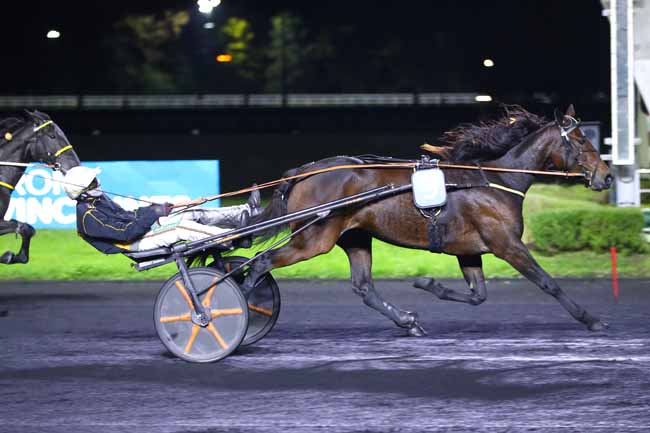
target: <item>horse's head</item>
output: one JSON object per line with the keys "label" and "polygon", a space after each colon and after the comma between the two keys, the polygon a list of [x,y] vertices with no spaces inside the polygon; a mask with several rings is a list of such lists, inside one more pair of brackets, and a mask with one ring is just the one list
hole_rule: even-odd
{"label": "horse's head", "polygon": [[585,186],[594,190],[599,191],[610,187],[613,179],[609,168],[601,158],[598,152],[590,141],[582,132],[579,127],[579,122],[575,117],[574,105],[570,105],[565,114],[555,109],[555,126],[551,126],[557,136],[553,141],[550,159],[553,168],[565,171],[569,173],[583,173],[585,181]]}
{"label": "horse's head", "polygon": [[27,125],[22,133],[26,142],[27,150],[27,157],[32,161],[37,161],[53,165],[56,169],[60,170],[65,174],[70,168],[80,165],[80,160],[66,136],[59,126],[51,120],[47,114],[36,111],[33,112],[25,111],[26,115]]}

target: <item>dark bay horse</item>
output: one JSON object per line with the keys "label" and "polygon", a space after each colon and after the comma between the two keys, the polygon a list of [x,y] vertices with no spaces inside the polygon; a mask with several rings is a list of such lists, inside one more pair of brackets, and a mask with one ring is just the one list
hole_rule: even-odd
{"label": "dark bay horse", "polygon": [[[590,314],[566,295],[553,278],[540,267],[521,240],[523,229],[522,207],[525,193],[536,179],[532,174],[481,172],[457,169],[444,169],[447,183],[480,185],[474,188],[449,191],[446,204],[439,215],[437,224],[441,229],[439,252],[456,256],[470,290],[461,292],[446,288],[431,278],[418,278],[414,286],[430,292],[441,299],[477,305],[485,301],[487,293],[481,255],[489,252],[506,261],[545,292],[555,297],[574,318],[593,331],[604,329],[608,325]],[[427,227],[429,221],[413,204],[413,195],[409,192],[387,198],[361,206],[343,209],[300,233],[285,245],[270,252],[254,262],[242,287],[244,293],[250,293],[259,277],[273,269],[293,264],[330,251],[337,244],[348,256],[354,289],[367,305],[394,321],[398,326],[408,330],[409,335],[418,336],[424,334],[416,313],[403,310],[383,299],[374,287],[371,275],[371,241],[374,237],[386,242],[408,248],[428,249],[430,245]],[[480,163],[485,166],[537,170],[555,170],[583,173],[586,187],[596,190],[609,189],[612,179],[609,170],[591,143],[579,130],[572,105],[564,115],[556,110],[554,121],[548,122],[522,109],[509,112],[502,119],[489,123],[462,126],[446,134],[447,146],[438,147],[438,153],[448,162]],[[252,221],[254,223],[392,183],[396,185],[410,184],[412,169],[345,169],[318,174],[299,181],[282,184],[274,193],[274,197],[264,212]],[[364,164],[361,159],[335,156],[286,172],[287,176],[343,164]],[[486,186],[486,181],[506,187],[511,191]],[[290,229],[294,231],[305,223],[292,223]]]}
{"label": "dark bay horse", "polygon": [[[22,118],[8,118],[0,121],[0,216],[4,217],[8,209],[11,193],[25,171],[25,167],[2,165],[1,162],[25,163],[34,162],[40,162],[53,165],[64,173],[70,168],[80,164],[79,159],[62,130],[45,113],[26,111]],[[22,242],[18,253],[7,251],[0,258],[0,263],[4,264],[27,263],[29,259],[29,247],[31,238],[35,233],[34,228],[28,224],[14,220],[6,221],[0,217],[0,235],[15,233],[21,236]]]}

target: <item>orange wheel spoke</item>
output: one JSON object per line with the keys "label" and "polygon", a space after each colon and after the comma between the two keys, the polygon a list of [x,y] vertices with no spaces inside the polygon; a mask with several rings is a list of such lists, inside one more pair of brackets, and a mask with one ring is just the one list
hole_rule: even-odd
{"label": "orange wheel spoke", "polygon": [[193,305],[191,299],[183,285],[181,281],[182,280],[175,280],[175,285],[182,295],[186,301],[191,310],[192,308],[193,310]]}
{"label": "orange wheel spoke", "polygon": [[170,323],[182,321],[190,321],[191,319],[191,315],[192,314],[188,313],[186,314],[175,316],[169,316],[161,317],[160,320],[161,323]]}
{"label": "orange wheel spoke", "polygon": [[218,279],[218,277],[213,280],[205,297],[202,302],[203,306],[209,307],[211,304],[211,299],[213,294],[216,287],[215,283]]}
{"label": "orange wheel spoke", "polygon": [[249,309],[256,312],[270,317],[273,315],[273,311],[259,306],[254,305],[249,303],[248,306]]}
{"label": "orange wheel spoke", "polygon": [[242,314],[243,310],[240,308],[234,308],[232,309],[222,309],[212,310],[211,312],[212,318],[221,317],[219,316],[235,315]]}
{"label": "orange wheel spoke", "polygon": [[193,325],[191,333],[190,338],[185,348],[185,353],[189,353],[194,343],[199,332],[200,328],[198,325]]}
{"label": "orange wheel spoke", "polygon": [[219,333],[214,326],[213,323],[209,323],[208,327],[207,325],[207,330],[212,334],[222,348],[222,349],[226,350],[228,346],[227,345]]}

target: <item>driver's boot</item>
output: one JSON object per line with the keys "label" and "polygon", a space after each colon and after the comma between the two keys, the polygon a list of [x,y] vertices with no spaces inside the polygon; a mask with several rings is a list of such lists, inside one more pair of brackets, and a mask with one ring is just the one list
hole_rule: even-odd
{"label": "driver's boot", "polygon": [[[237,248],[250,248],[252,245],[252,234],[244,237],[234,240],[234,246]],[[240,216],[237,229],[246,228],[250,223],[250,215],[248,211],[243,211]]]}

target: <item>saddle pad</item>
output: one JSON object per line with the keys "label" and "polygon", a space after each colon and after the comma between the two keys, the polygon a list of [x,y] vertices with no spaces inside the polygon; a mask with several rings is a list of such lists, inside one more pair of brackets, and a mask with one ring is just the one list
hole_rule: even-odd
{"label": "saddle pad", "polygon": [[417,207],[423,209],[443,206],[446,202],[446,190],[444,173],[438,168],[415,171],[412,176],[412,183],[414,202]]}

